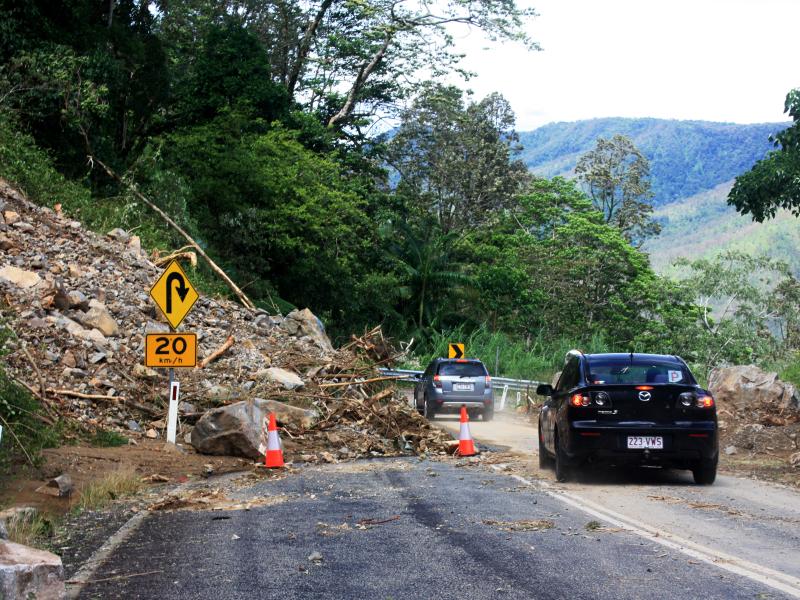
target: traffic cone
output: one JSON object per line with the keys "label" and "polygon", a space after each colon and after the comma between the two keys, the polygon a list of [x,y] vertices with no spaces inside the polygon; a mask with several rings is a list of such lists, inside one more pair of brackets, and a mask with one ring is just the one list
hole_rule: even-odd
{"label": "traffic cone", "polygon": [[472,456],[477,454],[474,445],[472,437],[470,433],[468,414],[465,406],[461,406],[459,446],[458,453],[461,456]]}
{"label": "traffic cone", "polygon": [[267,449],[265,455],[265,466],[268,468],[279,468],[284,466],[283,454],[277,428],[275,413],[270,413],[269,418],[268,432]]}

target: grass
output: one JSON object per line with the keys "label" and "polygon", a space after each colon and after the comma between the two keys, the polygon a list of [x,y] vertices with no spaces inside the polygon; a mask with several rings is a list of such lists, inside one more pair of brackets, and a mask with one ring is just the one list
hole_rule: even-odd
{"label": "grass", "polygon": [[128,441],[128,438],[116,432],[104,430],[98,430],[90,439],[89,441],[92,446],[99,447],[117,447],[127,445]]}
{"label": "grass", "polygon": [[8,536],[10,541],[32,547],[46,549],[48,548],[48,541],[55,529],[55,522],[49,517],[37,511],[27,514],[24,513],[16,518],[7,521]]}
{"label": "grass", "polygon": [[139,476],[132,470],[124,470],[111,473],[103,478],[90,483],[82,491],[76,507],[80,510],[100,510],[118,499],[132,496],[138,493],[144,486]]}

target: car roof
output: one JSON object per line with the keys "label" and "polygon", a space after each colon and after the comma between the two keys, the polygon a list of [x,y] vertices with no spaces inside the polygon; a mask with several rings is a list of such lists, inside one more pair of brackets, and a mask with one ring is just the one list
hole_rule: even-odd
{"label": "car roof", "polygon": [[649,360],[682,364],[684,363],[679,357],[672,355],[638,353],[599,353],[595,354],[588,354],[584,355],[590,362],[603,361],[630,360],[632,355],[635,360],[645,361]]}
{"label": "car roof", "polygon": [[478,363],[483,364],[480,359],[470,358],[461,358],[461,359],[439,357],[439,358],[435,359],[435,362],[446,363]]}

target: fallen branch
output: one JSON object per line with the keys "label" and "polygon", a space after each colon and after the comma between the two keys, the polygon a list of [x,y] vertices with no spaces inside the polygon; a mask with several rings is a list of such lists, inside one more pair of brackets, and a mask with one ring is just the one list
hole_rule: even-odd
{"label": "fallen branch", "polygon": [[27,348],[27,345],[23,340],[20,345],[22,351],[31,365],[33,369],[36,374],[39,381],[39,386],[40,394],[44,395],[46,387],[44,379],[41,372],[33,358]]}
{"label": "fallen branch", "polygon": [[105,170],[107,174],[121,184],[126,186],[136,197],[156,212],[174,229],[189,242],[190,246],[205,260],[213,271],[222,278],[239,299],[245,307],[251,310],[255,310],[255,305],[244,293],[227,275],[205,252],[191,236],[176,223],[161,209],[142,194],[131,184],[126,182],[114,171],[96,157],[90,156],[89,160],[98,163]]}
{"label": "fallen branch", "polygon": [[93,400],[103,400],[107,401],[120,402],[125,405],[136,409],[152,416],[160,416],[163,412],[132,400],[128,400],[121,396],[115,396],[96,394],[87,394],[80,392],[70,390],[49,388],[47,392],[57,395]]}
{"label": "fallen branch", "polygon": [[230,347],[232,347],[235,341],[234,337],[231,334],[220,347],[213,352],[207,357],[202,360],[197,366],[197,368],[202,369],[225,353]]}
{"label": "fallen branch", "polygon": [[396,380],[402,379],[405,376],[383,376],[380,377],[369,379],[363,381],[351,382],[343,382],[335,383],[319,384],[319,387],[324,388],[333,387],[337,387],[353,385],[361,385],[383,381]]}
{"label": "fallen branch", "polygon": [[118,401],[124,401],[124,398],[117,396],[90,394],[69,390],[48,388],[46,392],[54,394],[85,399],[100,399]]}
{"label": "fallen branch", "polygon": [[366,526],[370,526],[383,524],[399,520],[401,517],[400,515],[396,515],[387,519],[377,520],[379,519],[366,518],[358,521],[358,525]]}
{"label": "fallen branch", "polygon": [[69,580],[64,583],[68,584],[74,584],[83,585],[101,582],[118,580],[150,575],[163,572],[162,570],[155,570],[153,571],[123,575],[119,575],[96,579],[90,580]]}
{"label": "fallen branch", "polygon": [[[51,407],[49,405],[49,401],[43,395],[39,393],[31,386],[24,381],[13,375],[11,375],[12,379],[17,383],[21,385],[42,402],[42,404],[47,411],[50,418],[57,420],[58,416],[53,414]],[[55,422],[48,422],[48,424],[53,425]],[[44,417],[40,415],[43,420]]]}
{"label": "fallen branch", "polygon": [[155,259],[154,263],[157,267],[161,267],[176,259],[183,259],[188,260],[193,267],[197,267],[197,257],[195,252],[191,251],[187,251],[187,248],[191,248],[191,246],[186,246],[166,256]]}

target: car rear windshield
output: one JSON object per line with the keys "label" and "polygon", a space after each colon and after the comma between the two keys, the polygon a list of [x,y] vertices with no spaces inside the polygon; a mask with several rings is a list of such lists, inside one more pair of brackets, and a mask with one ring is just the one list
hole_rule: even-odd
{"label": "car rear windshield", "polygon": [[441,363],[438,369],[438,374],[444,376],[467,377],[481,377],[486,375],[486,371],[484,365],[478,362],[467,362],[465,363]]}
{"label": "car rear windshield", "polygon": [[588,362],[587,380],[593,384],[641,384],[660,383],[695,384],[694,378],[685,366],[676,362],[668,361],[648,360],[635,358],[631,360],[619,359],[613,360],[595,359]]}

